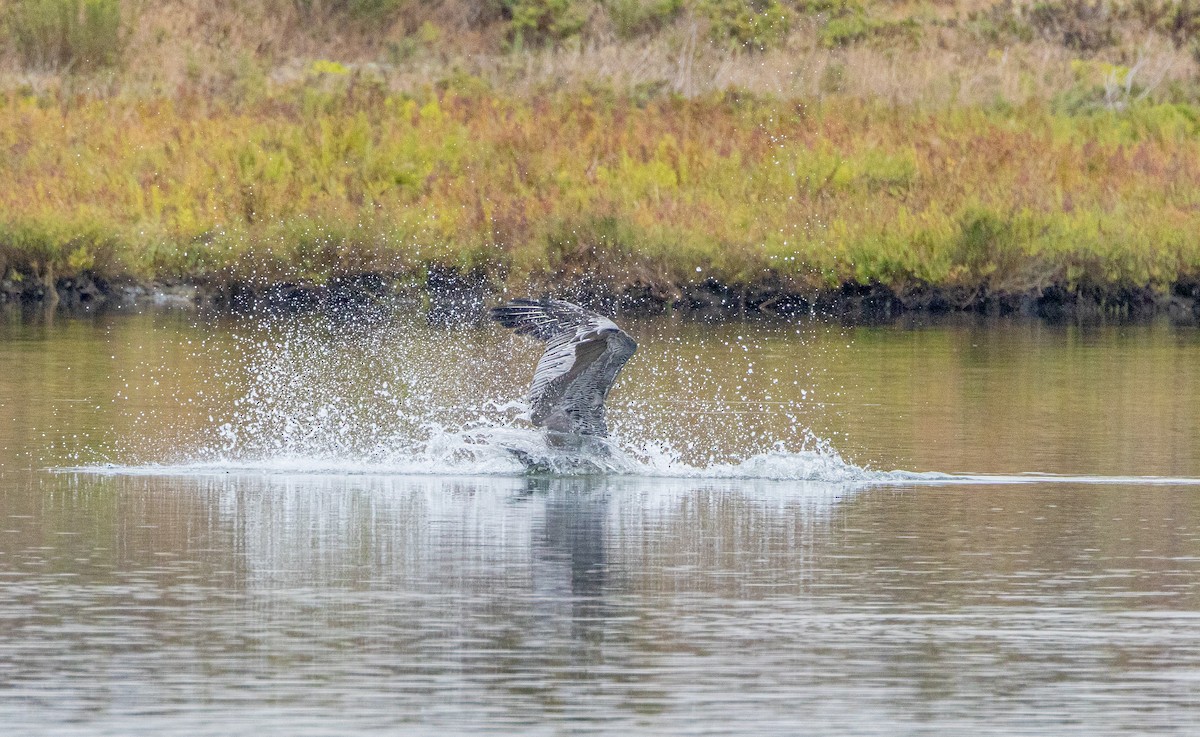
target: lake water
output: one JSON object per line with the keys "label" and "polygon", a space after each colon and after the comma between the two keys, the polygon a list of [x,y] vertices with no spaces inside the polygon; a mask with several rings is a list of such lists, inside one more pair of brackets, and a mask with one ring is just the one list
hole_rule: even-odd
{"label": "lake water", "polygon": [[438,330],[417,318],[220,320],[165,314],[52,321],[0,312],[0,724],[13,735],[706,734],[1196,734],[1200,706],[1200,331],[1163,325],[1063,326],[1013,321],[849,328],[811,322],[706,324],[666,318],[625,321],[642,345],[609,399],[620,468],[602,475],[527,477],[501,446],[535,442],[515,407],[538,355],[534,344],[489,326]]}

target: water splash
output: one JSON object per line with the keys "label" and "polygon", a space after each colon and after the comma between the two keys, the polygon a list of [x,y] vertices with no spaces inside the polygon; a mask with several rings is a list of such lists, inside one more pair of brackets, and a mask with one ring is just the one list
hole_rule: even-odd
{"label": "water splash", "polygon": [[177,397],[174,407],[202,407],[207,414],[191,426],[161,416],[139,415],[146,439],[139,448],[110,452],[105,460],[137,459],[137,464],[111,463],[106,468],[153,473],[276,473],[509,475],[518,474],[741,478],[865,481],[878,475],[847,462],[804,426],[805,405],[815,405],[815,395],[801,371],[772,375],[745,355],[765,350],[749,330],[735,330],[714,346],[716,357],[699,355],[676,333],[652,334],[662,323],[639,325],[643,347],[636,363],[628,369],[609,404],[614,437],[571,447],[530,428],[523,396],[539,347],[484,325],[439,329],[412,315],[364,320],[311,315],[247,319],[206,339],[196,351],[197,362],[212,366],[196,396]]}
{"label": "water splash", "polygon": [[540,432],[510,428],[434,433],[425,445],[408,450],[386,452],[369,456],[303,455],[282,454],[269,456],[213,458],[185,462],[73,467],[61,470],[133,475],[294,474],[302,475],[507,476],[611,476],[688,479],[744,479],[810,481],[840,484],[886,484],[954,480],[948,475],[873,471],[846,462],[836,455],[813,451],[761,453],[742,460],[706,466],[692,465],[670,459],[670,454],[643,456],[612,443],[605,454],[554,448]]}
{"label": "water splash", "polygon": [[146,364],[127,373],[117,400],[128,403],[128,427],[113,446],[100,446],[87,457],[67,455],[73,470],[119,474],[288,474],[464,476],[616,476],[670,479],[756,479],[855,485],[1072,481],[1080,483],[1198,483],[1189,479],[1055,477],[1040,475],[991,476],[875,470],[849,461],[808,425],[838,411],[835,393],[818,396],[820,385],[799,359],[815,349],[792,325],[757,331],[744,326],[707,326],[690,336],[679,325],[662,321],[631,325],[644,346],[621,379],[609,403],[613,437],[573,447],[531,428],[521,400],[539,347],[483,325],[440,330],[411,315],[366,321],[319,316],[244,319],[225,330],[206,329],[204,339],[163,354],[164,365]]}

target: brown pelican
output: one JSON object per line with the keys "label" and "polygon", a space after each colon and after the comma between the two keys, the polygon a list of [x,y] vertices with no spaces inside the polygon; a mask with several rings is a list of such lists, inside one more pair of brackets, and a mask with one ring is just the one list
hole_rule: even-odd
{"label": "brown pelican", "polygon": [[508,303],[490,310],[491,317],[503,326],[548,343],[537,365],[528,395],[533,425],[555,432],[602,437],[607,437],[604,402],[618,373],[636,350],[637,343],[611,320],[566,301],[547,299],[514,299]]}

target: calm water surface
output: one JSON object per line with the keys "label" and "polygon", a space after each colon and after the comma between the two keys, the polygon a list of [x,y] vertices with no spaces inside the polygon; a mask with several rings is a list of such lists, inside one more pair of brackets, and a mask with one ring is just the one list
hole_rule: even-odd
{"label": "calm water surface", "polygon": [[[7,735],[629,734],[1195,734],[1200,720],[1200,481],[1200,380],[1200,332],[1159,325],[1086,327],[1007,323],[846,329],[814,324],[703,325],[664,319],[630,323],[642,346],[611,397],[619,439],[644,474],[527,479],[472,444],[491,427],[520,427],[505,399],[519,397],[536,357],[533,346],[485,326],[445,332],[402,317],[361,324],[302,321],[206,323],[166,315],[51,322],[0,317],[0,721]],[[1070,475],[1005,484],[978,475]],[[885,471],[967,474],[948,481]]]}

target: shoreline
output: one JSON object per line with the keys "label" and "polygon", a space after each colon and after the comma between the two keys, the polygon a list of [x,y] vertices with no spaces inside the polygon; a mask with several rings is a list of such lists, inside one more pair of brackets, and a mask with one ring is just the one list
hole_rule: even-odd
{"label": "shoreline", "polygon": [[761,316],[786,318],[809,316],[855,324],[876,324],[914,316],[969,315],[1039,319],[1049,322],[1090,321],[1135,321],[1164,318],[1180,326],[1200,326],[1200,281],[1178,281],[1165,292],[1143,286],[1115,285],[1070,286],[1055,283],[1018,292],[952,286],[920,285],[901,291],[880,283],[863,284],[845,283],[835,288],[795,289],[769,278],[746,284],[726,284],[713,279],[687,284],[663,284],[576,282],[519,291],[494,284],[482,275],[463,275],[454,270],[434,269],[425,277],[368,272],[337,277],[324,284],[289,282],[258,284],[235,282],[110,280],[86,274],[56,279],[50,288],[43,282],[0,282],[0,309],[50,311],[70,317],[148,310],[174,310],[219,314],[298,314],[318,312],[349,314],[375,312],[406,304],[424,310],[431,321],[447,324],[468,324],[482,319],[487,307],[514,295],[547,295],[570,300],[609,314],[643,316],[676,313],[707,320],[733,320]]}
{"label": "shoreline", "polygon": [[1181,7],[1171,23],[1151,6],[1097,14],[1070,5],[944,4],[936,8],[856,3],[734,2],[545,2],[465,3],[243,3],[221,8],[106,1],[106,21],[45,10],[78,0],[42,0],[0,20],[26,40],[0,51],[0,303],[81,314],[114,309],[306,310],[398,299],[465,320],[465,307],[520,294],[556,294],[609,311],[690,314],[719,319],[758,314],[811,314],[852,322],[875,322],[905,315],[976,314],[1070,320],[1166,318],[1189,325],[1200,322],[1200,57],[1189,46],[1200,11]]}

